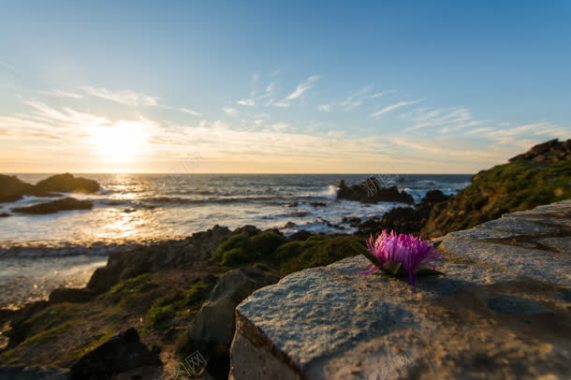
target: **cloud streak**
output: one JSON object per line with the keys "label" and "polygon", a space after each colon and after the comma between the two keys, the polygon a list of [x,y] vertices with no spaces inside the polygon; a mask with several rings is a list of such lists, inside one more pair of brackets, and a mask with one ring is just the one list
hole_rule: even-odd
{"label": "cloud streak", "polygon": [[105,88],[88,86],[85,86],[81,88],[85,94],[125,105],[132,106],[158,106],[158,98],[130,90],[112,91]]}
{"label": "cloud streak", "polygon": [[281,100],[273,104],[278,107],[289,107],[293,102],[298,100],[302,98],[306,92],[313,88],[315,84],[319,78],[317,75],[312,75],[304,81],[296,86],[296,88],[289,94]]}
{"label": "cloud streak", "polygon": [[379,119],[380,118],[384,115],[395,110],[418,103],[421,100],[417,100],[413,101],[400,101],[396,103],[386,106],[376,111],[371,113],[370,116],[375,119]]}

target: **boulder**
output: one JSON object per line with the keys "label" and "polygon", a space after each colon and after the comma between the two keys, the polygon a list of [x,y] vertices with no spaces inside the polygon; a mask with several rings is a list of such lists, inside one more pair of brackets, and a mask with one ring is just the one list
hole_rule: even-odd
{"label": "boulder", "polygon": [[78,200],[74,198],[64,198],[53,201],[26,207],[22,207],[12,208],[12,211],[17,213],[32,214],[49,214],[56,213],[61,211],[82,210],[89,210],[93,208],[93,204],[91,201],[83,200]]}
{"label": "boulder", "polygon": [[229,367],[228,353],[234,330],[234,309],[240,302],[255,290],[277,281],[277,277],[271,274],[268,270],[258,266],[236,268],[221,276],[209,297],[196,316],[188,332],[187,339],[178,352],[185,356],[197,350],[202,353],[208,363],[207,372],[216,378],[227,378]]}
{"label": "boulder", "polygon": [[75,192],[96,193],[100,188],[99,182],[81,177],[76,177],[66,172],[65,174],[55,175],[41,181],[36,184],[36,189],[46,192]]}
{"label": "boulder", "polygon": [[130,328],[106,342],[85,355],[76,362],[71,368],[71,380],[90,380],[120,378],[129,379],[152,380],[160,378],[162,371],[162,363],[157,353],[150,350],[141,342],[138,333],[134,328]]}
{"label": "boulder", "polygon": [[472,229],[453,233],[442,238],[443,257],[438,268],[445,275],[420,278],[414,288],[403,280],[380,274],[362,275],[371,265],[364,256],[348,258],[328,266],[309,269],[286,276],[279,283],[257,290],[236,308],[236,330],[231,349],[231,380],[249,379],[392,379],[396,378],[441,379],[504,379],[571,378],[571,282],[569,271],[571,264],[571,201],[564,201],[525,212],[510,214]]}
{"label": "boulder", "polygon": [[47,196],[52,195],[45,192],[38,189],[32,185],[24,182],[20,180],[15,176],[0,175],[0,203],[10,202],[14,202],[20,200],[23,196],[27,195],[32,196]]}
{"label": "boulder", "polygon": [[404,191],[399,191],[396,186],[386,187],[382,187],[378,180],[374,177],[369,177],[363,182],[350,186],[347,185],[344,180],[341,180],[338,185],[337,199],[344,199],[358,201],[364,203],[393,202],[406,203],[411,204],[415,202],[412,196]]}

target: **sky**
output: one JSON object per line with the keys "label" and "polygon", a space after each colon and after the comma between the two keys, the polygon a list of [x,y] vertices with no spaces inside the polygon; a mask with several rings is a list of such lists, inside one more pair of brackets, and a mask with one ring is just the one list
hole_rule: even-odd
{"label": "sky", "polygon": [[529,1],[525,0],[433,1],[172,1],[0,0],[0,173],[112,172],[235,173],[474,173],[505,161],[535,144],[554,138],[571,139],[571,0]]}

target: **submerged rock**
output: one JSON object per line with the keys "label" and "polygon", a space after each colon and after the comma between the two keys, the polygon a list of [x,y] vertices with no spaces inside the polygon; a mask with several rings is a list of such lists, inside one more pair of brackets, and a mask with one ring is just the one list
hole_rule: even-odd
{"label": "submerged rock", "polygon": [[66,173],[65,174],[55,175],[41,181],[36,184],[36,188],[41,191],[50,192],[79,192],[92,193],[97,192],[100,188],[99,182],[81,177],[74,177],[72,174]]}
{"label": "submerged rock", "polygon": [[154,380],[161,377],[162,369],[162,363],[157,353],[151,351],[140,341],[138,333],[133,327],[112,338],[84,356],[75,363],[71,368],[71,380],[92,380],[118,378],[148,380]]}
{"label": "submerged rock", "polygon": [[363,182],[350,186],[349,186],[342,180],[339,182],[338,187],[337,198],[340,199],[354,200],[364,203],[377,203],[382,201],[387,202],[395,202],[413,204],[414,200],[412,196],[404,191],[399,191],[396,186],[386,187],[382,187],[378,180],[374,177],[370,177]]}
{"label": "submerged rock", "polygon": [[304,270],[287,276],[276,284],[257,290],[236,308],[236,330],[231,349],[231,378],[236,380],[249,379],[316,379],[471,378],[501,379],[508,378],[571,378],[571,372],[571,279],[569,272],[571,257],[562,242],[547,248],[542,242],[562,239],[571,244],[571,200],[513,214],[470,230],[456,232],[445,237],[441,246],[444,256],[439,266],[444,276],[421,278],[413,288],[402,280],[379,274],[365,276],[361,273],[371,266],[364,256],[345,259],[328,266]]}
{"label": "submerged rock", "polygon": [[84,201],[73,198],[65,198],[57,200],[26,207],[13,208],[12,211],[17,213],[32,214],[49,214],[56,213],[61,211],[82,210],[89,210],[93,208],[93,203],[89,201],[84,200]]}

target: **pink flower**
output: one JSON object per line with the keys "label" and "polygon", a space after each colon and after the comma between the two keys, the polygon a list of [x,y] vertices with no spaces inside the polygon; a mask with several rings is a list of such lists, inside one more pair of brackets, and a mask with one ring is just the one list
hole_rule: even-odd
{"label": "pink flower", "polygon": [[427,241],[409,234],[396,234],[393,230],[388,234],[384,229],[381,234],[375,239],[371,236],[367,242],[367,249],[378,261],[368,273],[374,272],[380,269],[393,275],[398,276],[407,275],[409,284],[414,285],[416,280],[417,273],[422,270],[429,270],[434,271],[435,268],[432,262],[440,257],[440,253],[431,243]]}

